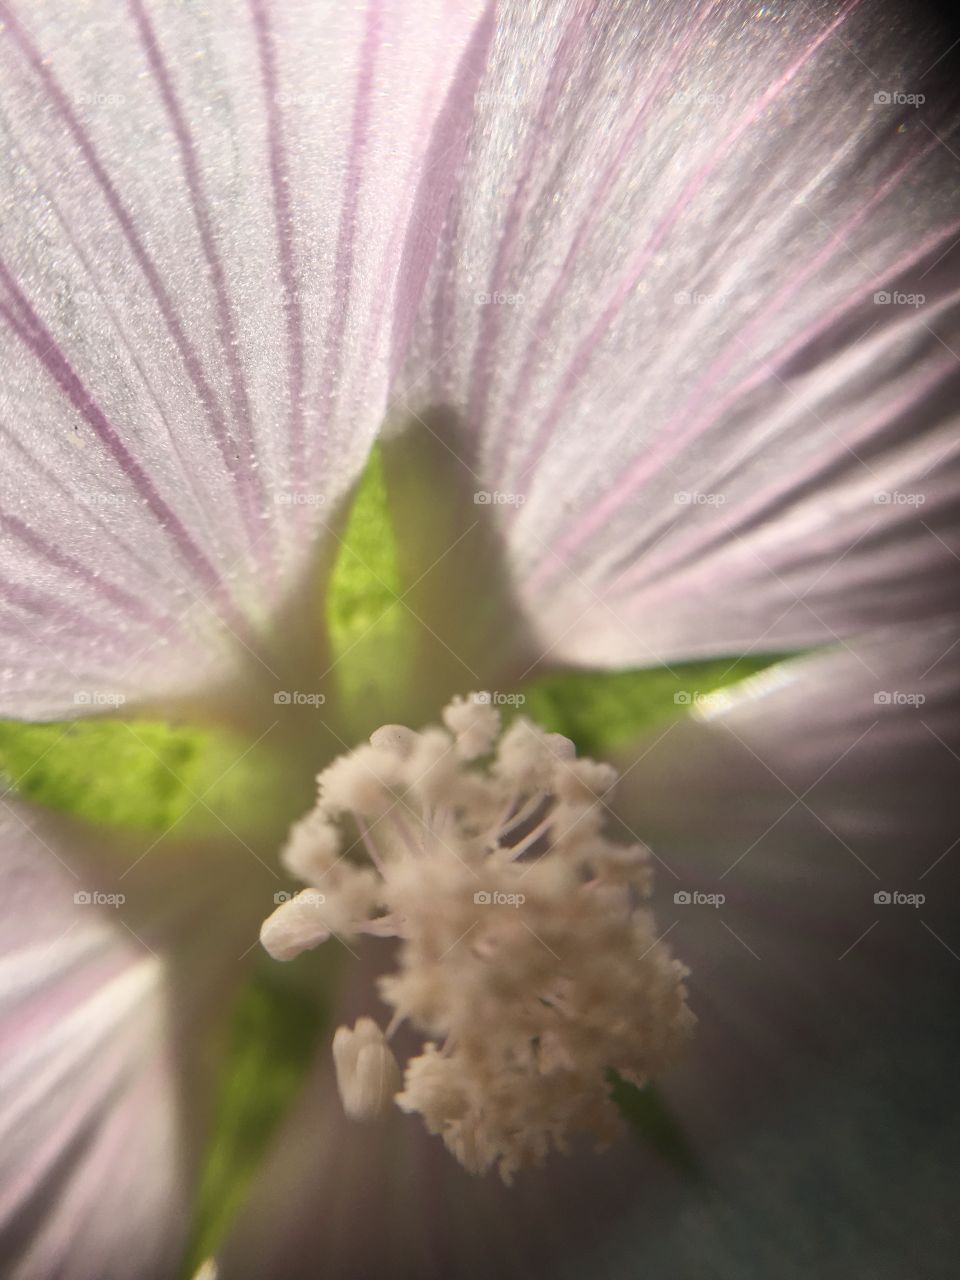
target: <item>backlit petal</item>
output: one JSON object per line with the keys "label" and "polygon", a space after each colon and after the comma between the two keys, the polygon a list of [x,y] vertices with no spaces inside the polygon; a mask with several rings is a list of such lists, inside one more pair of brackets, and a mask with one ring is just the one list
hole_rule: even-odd
{"label": "backlit petal", "polygon": [[304,5],[253,0],[219,9],[132,0],[125,5],[4,4],[0,40],[4,89],[0,131],[5,210],[0,238],[0,356],[5,370],[0,398],[0,514],[6,534],[0,567],[0,627],[5,713],[43,717],[226,680],[257,642],[259,630],[306,572],[317,532],[357,472],[383,415],[389,365],[424,277],[413,252],[399,268],[435,118],[470,35],[477,5]]}
{"label": "backlit petal", "polygon": [[956,575],[958,288],[955,137],[944,53],[951,40],[882,4],[764,6],[704,4],[506,6],[478,101],[461,181],[443,223],[442,242],[397,411],[426,418],[431,405],[462,421],[462,433],[443,436],[478,496],[499,518],[520,592],[551,659],[638,665],[665,658],[830,640],[899,612],[935,614]]}

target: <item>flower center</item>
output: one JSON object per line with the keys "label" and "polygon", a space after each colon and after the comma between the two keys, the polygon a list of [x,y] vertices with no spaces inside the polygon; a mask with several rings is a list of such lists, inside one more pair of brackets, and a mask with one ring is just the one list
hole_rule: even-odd
{"label": "flower center", "polygon": [[[612,767],[576,756],[573,743],[518,716],[504,732],[489,694],[473,694],[444,708],[444,728],[384,727],[319,775],[319,803],[292,831],[281,861],[308,888],[279,906],[261,928],[261,943],[274,958],[286,961],[333,936],[355,938],[363,934],[399,938],[396,970],[378,979],[379,996],[394,1011],[385,1032],[369,1017],[336,1032],[333,1049],[338,1085],[348,1115],[372,1119],[394,1100],[405,1112],[417,1112],[465,1167],[477,1173],[496,1167],[506,1181],[579,1131],[607,1141],[619,1133],[619,1115],[609,1097],[608,1069],[640,1085],[671,1062],[694,1026],[684,987],[685,969],[658,938],[651,910],[649,852],[641,845],[621,845],[604,836],[605,797],[617,777]],[[387,1042],[404,1021],[424,1038],[422,1053],[406,1062],[403,1078]]]}

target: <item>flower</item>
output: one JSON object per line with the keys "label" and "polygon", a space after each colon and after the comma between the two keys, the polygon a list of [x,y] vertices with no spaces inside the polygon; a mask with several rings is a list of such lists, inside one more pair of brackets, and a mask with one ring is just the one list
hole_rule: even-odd
{"label": "flower", "polygon": [[[432,1038],[406,1066],[404,1086],[384,1035],[369,1017],[337,1031],[333,1044],[338,1086],[347,1113],[364,1119],[381,1113],[394,1095],[401,1110],[418,1113],[468,1170],[482,1173],[495,1166],[508,1184],[517,1170],[542,1161],[552,1145],[564,1151],[569,1134],[584,1130],[608,1141],[620,1129],[607,1078],[611,1070],[641,1086],[668,1067],[693,1025],[682,982],[687,972],[658,937],[652,914],[642,903],[649,894],[648,851],[604,838],[599,797],[611,789],[613,770],[576,756],[574,744],[519,717],[502,736],[489,693],[473,694],[443,710],[450,732],[383,726],[364,747],[340,759],[320,775],[318,807],[295,830],[288,861],[312,887],[279,905],[261,928],[261,943],[274,958],[287,961],[337,934],[354,939],[362,933],[401,938],[400,972],[379,979],[380,995],[394,1011],[389,1034],[406,1021]],[[335,821],[346,815],[361,834],[370,868],[350,860],[348,839],[330,840]],[[469,767],[498,746],[488,770]]]}
{"label": "flower", "polygon": [[[656,893],[686,892],[670,943],[697,976],[698,1054],[675,1084],[686,1125],[717,1154],[762,1146],[761,1089],[723,1031],[735,1022],[810,1089],[809,1024],[877,1046],[908,1075],[911,1062],[876,1029],[901,1019],[928,1048],[938,985],[902,959],[884,968],[883,1018],[842,992],[845,976],[870,971],[875,938],[906,935],[904,917],[876,922],[872,893],[947,881],[955,822],[943,799],[952,771],[955,539],[956,251],[949,39],[880,3],[821,6],[363,5],[236,4],[228,12],[149,1],[48,3],[2,5],[4,217],[0,226],[2,681],[4,714],[35,722],[99,713],[227,723],[274,743],[303,802],[313,774],[391,718],[418,726],[470,686],[512,691],[542,667],[636,668],[706,656],[825,647],[714,706],[686,692],[694,716],[622,750],[624,816],[660,861]],[[172,1275],[188,1228],[208,1033],[276,883],[272,859],[296,810],[199,846],[168,832],[159,846],[42,812],[18,797],[5,810],[2,1253],[17,1278]],[[341,1127],[321,1064],[221,1258],[225,1274],[355,1274],[383,1274],[384,1232],[331,1231],[329,1205],[318,1224],[317,1168],[365,1190],[407,1248],[386,1253],[412,1274],[487,1272],[496,1249],[522,1257],[506,1229],[463,1244],[426,1231],[412,1176],[378,1194],[383,1135]],[[348,496],[380,438],[404,582],[393,602],[416,642],[333,656],[318,624]],[[344,995],[358,1111],[389,1062]],[[506,1222],[538,1223],[535,1192],[471,1190],[445,1172],[458,1197]],[[534,1263],[557,1272],[577,1215],[552,1213]],[[285,855],[297,875],[333,836],[309,817]],[[949,964],[950,923],[935,915],[917,931],[926,956]],[[898,1265],[890,1222],[908,1231],[919,1210],[897,1198],[886,1213],[881,1265]],[[610,1221],[630,1179],[587,1166]],[[483,747],[484,724],[452,711],[466,760]],[[692,893],[728,895],[732,911],[696,916]],[[876,1164],[890,1171],[924,1146],[913,1141]],[[344,697],[329,669],[357,676]],[[653,1221],[683,1223],[681,1201]]]}

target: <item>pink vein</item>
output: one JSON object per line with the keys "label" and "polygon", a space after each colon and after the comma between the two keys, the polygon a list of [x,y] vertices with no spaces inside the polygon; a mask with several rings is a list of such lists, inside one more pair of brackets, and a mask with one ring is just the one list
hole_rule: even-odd
{"label": "pink vein", "polygon": [[176,515],[158,493],[143,467],[128,450],[73,368],[57,343],[27,302],[5,264],[0,260],[0,276],[26,320],[21,319],[5,304],[0,304],[0,313],[23,343],[34,355],[73,406],[86,420],[149,508],[177,545],[184,559],[208,587],[219,589],[222,585],[219,575]]}
{"label": "pink vein", "polygon": [[6,528],[37,556],[62,572],[80,581],[95,594],[99,594],[124,611],[140,619],[159,625],[163,616],[152,609],[146,600],[133,596],[122,588],[106,581],[89,567],[64,550],[50,543],[36,530],[27,525],[16,516],[0,510],[0,525]]}
{"label": "pink vein", "polygon": [[490,432],[491,447],[495,450],[492,462],[492,474],[500,474],[512,435],[513,424],[529,393],[537,353],[550,328],[578,257],[631,148],[635,143],[653,105],[665,87],[672,81],[678,65],[683,59],[716,5],[715,1],[705,6],[686,32],[684,39],[676,44],[672,56],[666,61],[650,89],[641,102],[629,126],[591,194],[588,208],[576,231],[558,275],[534,321],[535,340],[527,346],[521,367],[499,430]]}
{"label": "pink vein", "polygon": [[372,112],[375,66],[382,35],[383,18],[380,0],[370,0],[366,8],[364,33],[360,54],[343,193],[340,210],[334,271],[334,293],[327,323],[328,334],[339,333],[339,341],[333,342],[321,386],[321,403],[326,410],[336,392],[343,368],[354,279],[354,263],[360,194]]}
{"label": "pink vein", "polygon": [[853,0],[844,10],[808,44],[802,53],[759,98],[748,112],[715,150],[708,161],[690,178],[650,239],[631,260],[610,300],[577,350],[558,391],[546,412],[530,448],[523,470],[528,470],[539,453],[577,383],[581,381],[602,339],[629,295],[636,287],[647,264],[671,231],[686,206],[702,189],[713,172],[741,138],[800,73],[823,43],[828,39],[861,1]]}
{"label": "pink vein", "polygon": [[279,272],[284,295],[290,387],[290,463],[294,489],[301,490],[306,479],[304,404],[305,361],[302,305],[297,286],[298,280],[295,262],[295,222],[291,203],[289,167],[282,119],[278,101],[278,78],[276,47],[267,4],[262,0],[251,0],[251,13],[255,28],[266,117],[269,167],[273,197]]}
{"label": "pink vein", "polygon": [[[876,276],[864,285],[860,293],[833,310],[797,336],[793,342],[777,354],[776,363],[756,369],[726,396],[703,430],[708,430],[712,423],[718,420],[729,405],[742,398],[758,384],[776,377],[799,351],[846,316],[854,312],[879,284],[887,282],[909,267],[920,261],[945,240],[955,236],[960,227],[959,223],[929,237],[919,248],[905,255],[889,269]],[[713,539],[702,531],[684,542],[678,543],[668,564],[680,561]],[[627,581],[643,578],[645,566],[637,565]]]}
{"label": "pink vein", "polygon": [[[218,337],[230,375],[235,416],[243,429],[244,445],[252,456],[254,449],[251,410],[243,375],[242,363],[237,353],[237,328],[227,288],[225,271],[218,252],[192,136],[153,31],[141,0],[129,0],[129,5],[138,29],[146,56],[171,123],[178,147],[190,197],[190,201],[216,296]],[[255,527],[255,508],[247,507],[248,527]],[[240,473],[246,483],[252,474],[242,467]],[[254,483],[260,486],[259,473],[254,473]],[[255,547],[263,546],[257,537]],[[250,503],[249,491],[245,496]]]}
{"label": "pink vein", "polygon": [[[659,432],[660,445],[637,459],[620,480],[568,533],[558,546],[565,553],[572,551],[608,519],[642,483],[720,420],[727,409],[763,382],[776,377],[798,351],[856,307],[879,283],[898,273],[958,228],[954,227],[935,233],[919,250],[912,250],[877,276],[856,295],[819,317],[776,357],[775,362],[754,369],[713,406],[706,418],[691,416],[688,406],[704,399],[727,374],[738,351],[749,349],[752,336],[770,324],[803,283],[825,266],[867,216],[932,148],[931,144],[895,171],[825,244],[822,249],[757,312],[741,334],[725,346],[686,401]],[[538,583],[552,576],[550,567],[543,561],[532,576]]]}
{"label": "pink vein", "polygon": [[[44,86],[51,101],[65,122],[79,150],[99,186],[110,209],[116,219],[151,290],[211,425],[215,440],[225,465],[237,484],[238,495],[248,492],[249,474],[239,465],[221,413],[198,358],[184,331],[156,266],[140,238],[131,216],[110,179],[89,137],[50,68],[16,18],[4,5],[0,9],[4,16],[5,29],[12,37]],[[248,535],[254,540],[254,526],[250,524],[248,515]]]}
{"label": "pink vein", "polygon": [[[454,72],[443,103],[438,112],[429,146],[421,163],[422,171],[408,216],[406,238],[401,254],[390,370],[392,383],[399,376],[419,312],[419,306],[435,261],[440,270],[430,320],[440,357],[426,371],[429,375],[439,366],[446,351],[442,339],[446,329],[445,300],[449,302],[445,282],[456,274],[448,269],[449,251],[456,237],[449,233],[439,251],[437,243],[446,219],[454,219],[453,185],[467,150],[481,70],[486,66],[495,27],[495,16],[492,3],[488,3]],[[437,380],[433,376],[430,387],[436,388]]]}
{"label": "pink vein", "polygon": [[[17,438],[5,423],[0,422],[0,431],[7,446],[14,448],[22,463],[30,467],[43,483],[59,494],[72,505],[76,503],[76,494],[67,487],[56,472],[46,465]],[[119,536],[117,531],[101,518],[93,508],[87,508],[86,515],[89,521],[120,548],[133,566],[156,582],[160,573],[156,562],[150,563],[140,555],[132,545]]]}
{"label": "pink vein", "polygon": [[[67,621],[72,645],[76,643],[81,635],[95,644],[97,654],[102,658],[105,649],[113,647],[118,638],[117,628],[97,621],[80,610],[47,592],[40,592],[14,581],[0,578],[0,596],[11,604],[15,611],[11,618],[17,627],[25,627],[30,634],[25,638],[29,641],[35,664],[37,638],[25,616],[34,617],[40,622],[56,616]],[[67,664],[63,662],[63,666],[69,671]]]}
{"label": "pink vein", "polygon": [[[917,399],[936,389],[949,379],[955,368],[952,358],[945,356],[943,362],[936,367],[917,385],[909,388],[891,404],[887,404],[851,431],[845,439],[854,444],[866,443],[917,403]],[[804,471],[793,471],[782,483],[771,486],[737,512],[737,526],[742,530],[751,521],[763,517],[765,511],[789,498],[792,493],[824,475],[836,461],[836,454],[816,457]],[[670,572],[659,571],[649,579],[654,583],[667,579],[665,592],[649,591],[649,583],[645,585],[642,593],[645,604],[655,598],[659,603],[673,595],[689,593],[690,569],[700,576],[706,586],[719,581],[716,569],[710,567],[703,556],[690,563],[687,567],[674,565]],[[906,507],[869,507],[875,518],[909,518],[910,513]],[[715,556],[722,552],[722,544],[717,541],[717,529],[705,540]],[[743,562],[762,568],[762,562],[744,547]],[[783,549],[784,535],[773,526],[768,526],[771,537],[779,538],[779,544]],[[620,584],[627,589],[635,582],[633,575],[621,577]],[[777,567],[781,575],[789,571],[785,561]],[[723,581],[724,591],[729,590],[731,579],[727,575]],[[856,514],[862,518],[864,510],[861,506]],[[730,529],[730,537],[737,536],[735,529]],[[686,576],[686,586],[679,586]]]}
{"label": "pink vein", "polygon": [[[561,35],[532,127],[526,131],[526,143],[518,180],[513,188],[495,254],[487,290],[491,297],[500,291],[506,280],[516,239],[523,222],[527,195],[535,173],[534,162],[558,105],[565,84],[575,60],[573,55],[589,18],[593,16],[594,9],[577,5]],[[473,426],[484,423],[499,319],[497,306],[489,305],[481,309],[480,331],[474,353],[468,389],[468,422]]]}

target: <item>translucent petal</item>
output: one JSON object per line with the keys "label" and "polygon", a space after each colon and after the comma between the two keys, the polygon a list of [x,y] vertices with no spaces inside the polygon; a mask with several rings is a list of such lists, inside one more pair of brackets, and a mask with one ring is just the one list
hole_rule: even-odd
{"label": "translucent petal", "polygon": [[0,242],[0,356],[5,370],[0,399],[0,507],[6,536],[0,562],[0,633],[5,713],[47,718],[72,708],[107,710],[127,700],[223,683],[257,650],[259,630],[305,575],[317,533],[357,472],[384,413],[388,371],[423,279],[413,250],[401,261],[433,124],[472,29],[472,5],[310,6],[254,0],[231,11],[138,0],[123,8],[98,0],[88,4],[7,5],[0,41],[4,90],[0,124],[0,162],[7,199]]}
{"label": "translucent petal", "polygon": [[24,1280],[51,1274],[85,1280],[93,1275],[124,1280],[135,1274],[148,1278],[171,1274],[185,1227],[183,1157],[174,1066],[162,961],[117,922],[117,908],[74,901],[75,895],[98,893],[58,860],[63,851],[37,814],[19,806],[0,817],[2,847],[3,927],[0,936],[0,1152],[0,1250],[11,1277]]}
{"label": "translucent petal", "polygon": [[957,573],[958,235],[953,196],[957,145],[947,84],[950,39],[881,3],[829,7],[665,4],[650,6],[507,6],[481,83],[461,181],[439,231],[441,244],[396,410],[425,418],[437,406],[462,429],[442,435],[477,495],[499,517],[520,594],[552,660],[633,665],[667,658],[811,644],[887,618],[892,610],[934,614]]}
{"label": "translucent petal", "polygon": [[[6,1275],[19,1280],[58,1275],[70,1280],[168,1279],[181,1263],[191,1211],[198,1149],[206,1134],[218,1020],[246,975],[260,917],[278,879],[236,846],[186,845],[153,833],[108,834],[17,802],[0,808],[0,1242]],[[217,895],[229,868],[231,893],[226,906]]]}
{"label": "translucent petal", "polygon": [[[960,811],[958,803],[960,672],[956,659],[960,620],[956,616],[920,635],[904,626],[785,666],[758,678],[753,695],[702,720],[680,723],[636,746],[624,758],[621,816],[657,853],[656,907],[675,950],[691,966],[691,1003],[700,1018],[701,1042],[674,1083],[674,1103],[701,1142],[737,1144],[754,1113],[788,1127],[836,1071],[839,1082],[858,1059],[872,1055],[879,1063],[910,1051],[889,1034],[898,1017],[929,1019],[956,976]],[[890,1094],[895,1074],[884,1067],[883,1095],[894,1112],[906,1100]],[[824,1148],[842,1156],[826,1122],[818,1131]],[[742,1095],[746,1077],[752,1079],[749,1102]],[[915,1143],[901,1134],[904,1155]]]}

